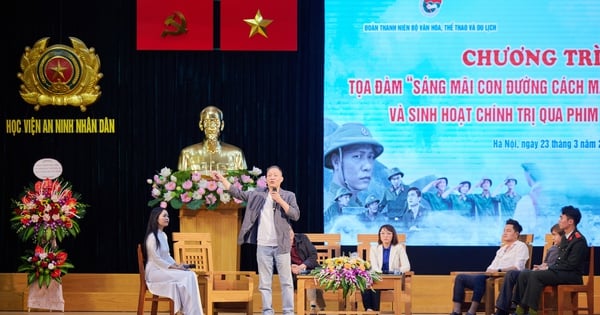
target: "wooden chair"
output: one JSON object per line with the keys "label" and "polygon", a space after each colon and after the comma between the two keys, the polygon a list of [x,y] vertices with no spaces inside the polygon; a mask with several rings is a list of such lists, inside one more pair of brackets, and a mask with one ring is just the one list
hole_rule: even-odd
{"label": "wooden chair", "polygon": [[[372,246],[378,244],[379,234],[357,234],[357,250],[358,256],[365,260],[370,260],[370,251]],[[410,271],[403,274],[404,278],[403,285],[402,299],[404,303],[405,314],[410,315],[412,312],[412,276],[414,272]],[[380,298],[380,303],[393,303],[393,298],[392,291],[381,291]],[[399,244],[406,249],[406,234],[402,233],[397,234]],[[362,297],[360,292],[357,292],[356,299],[362,301]]]}
{"label": "wooden chair", "polygon": [[532,260],[534,235],[532,234],[524,234],[519,236],[519,240],[527,244],[529,253],[529,259],[526,261],[525,268],[530,269],[532,268]]}
{"label": "wooden chair", "polygon": [[[317,262],[322,265],[326,259],[336,257],[342,255],[341,250],[341,235],[339,234],[308,233],[304,233],[315,247],[317,250]],[[344,307],[343,302],[341,295],[334,292],[328,292],[324,291],[323,294],[323,299],[327,301],[329,300],[338,301],[338,308],[341,309]]]}
{"label": "wooden chair", "polygon": [[[540,297],[539,306],[540,309],[539,312],[540,315],[545,315],[547,311],[551,310],[555,311],[557,302],[556,298],[557,294],[557,286],[545,286]],[[547,233],[545,236],[545,242],[543,250],[542,263],[546,259],[547,253],[549,249],[553,244],[553,237],[551,233]]]}
{"label": "wooden chair", "polygon": [[544,262],[546,258],[547,254],[549,250],[553,245],[553,240],[554,242],[553,236],[551,233],[547,233],[546,235],[545,233],[545,241],[544,245],[543,250],[542,262]]}
{"label": "wooden chair", "polygon": [[[505,272],[496,272],[488,276],[486,283],[486,288],[484,296],[477,310],[479,312],[485,312],[486,315],[494,314],[495,307],[495,303],[503,283]],[[530,269],[532,265],[533,242],[534,236],[533,234],[520,234],[518,239],[528,245],[529,257],[525,265],[526,268]],[[462,312],[466,312],[469,308],[472,297],[473,291],[467,288],[465,291],[465,299],[461,308]],[[451,272],[451,275],[466,274],[464,273],[473,274],[486,274],[485,271],[478,272],[460,271]]]}
{"label": "wooden chair", "polygon": [[221,311],[240,311],[249,314],[253,314],[253,295],[254,285],[252,276],[255,272],[231,271],[219,271],[213,270],[213,261],[211,239],[210,233],[192,233],[175,232],[172,234],[174,253],[175,259],[180,263],[195,264],[194,270],[199,278],[199,284],[202,283],[205,287],[205,296],[202,301],[205,306],[207,315],[215,315]]}
{"label": "wooden chair", "polygon": [[145,267],[143,254],[141,244],[137,244],[137,252],[138,266],[140,281],[139,297],[138,302],[137,315],[144,315],[144,305],[146,301],[152,301],[151,312],[152,315],[156,315],[158,311],[158,301],[169,302],[169,314],[174,315],[174,304],[173,300],[167,297],[162,297],[157,295],[147,296],[148,290],[145,278]]}
{"label": "wooden chair", "polygon": [[339,234],[308,233],[304,233],[306,235],[317,250],[317,263],[322,264],[326,259],[334,257],[341,256],[341,235]]}
{"label": "wooden chair", "polygon": [[[588,274],[587,279],[584,284],[580,285],[566,284],[554,286],[545,286],[541,296],[538,313],[541,315],[545,315],[550,311],[557,311],[559,315],[563,314],[567,311],[571,312],[575,315],[577,315],[579,311],[586,311],[589,315],[593,314],[594,308],[594,253],[594,247],[590,245],[588,260]],[[586,305],[582,307],[579,306],[579,293],[585,294],[587,301]],[[548,306],[546,299],[549,294],[557,301],[556,305]]]}

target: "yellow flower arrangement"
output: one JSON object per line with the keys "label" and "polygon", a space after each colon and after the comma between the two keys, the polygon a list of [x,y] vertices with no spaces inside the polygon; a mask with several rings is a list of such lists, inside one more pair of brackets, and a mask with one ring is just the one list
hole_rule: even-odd
{"label": "yellow flower arrangement", "polygon": [[341,256],[327,259],[321,266],[312,270],[310,274],[314,276],[319,285],[326,291],[335,291],[342,288],[344,298],[359,289],[361,293],[370,288],[373,283],[381,280],[381,273],[371,270],[371,265],[369,262],[357,257]]}

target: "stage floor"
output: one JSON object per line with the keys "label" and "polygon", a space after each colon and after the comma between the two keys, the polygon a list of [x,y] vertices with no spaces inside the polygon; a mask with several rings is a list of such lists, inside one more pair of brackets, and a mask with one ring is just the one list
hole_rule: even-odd
{"label": "stage floor", "polygon": [[[36,311],[32,310],[31,312],[24,311],[20,312],[8,311],[0,311],[0,315],[51,315],[63,314],[64,315],[91,315],[89,314],[96,315],[131,315],[138,314],[135,312],[63,312],[55,311],[51,312],[45,311]],[[218,315],[242,315],[246,313],[221,313]],[[440,314],[417,314],[413,313],[413,315],[442,315]],[[159,313],[159,315],[168,315],[168,313]],[[255,313],[252,315],[261,315],[261,313]],[[277,313],[274,315],[279,315],[282,313]],[[144,314],[150,314],[148,311]]]}

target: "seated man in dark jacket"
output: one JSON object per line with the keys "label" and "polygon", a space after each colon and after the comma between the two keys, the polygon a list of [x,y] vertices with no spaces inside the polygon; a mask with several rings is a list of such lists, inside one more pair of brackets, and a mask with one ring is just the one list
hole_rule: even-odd
{"label": "seated man in dark jacket", "polygon": [[[294,282],[294,287],[296,290],[297,284],[296,276],[299,274],[308,274],[308,272],[318,266],[317,259],[317,250],[315,247],[306,235],[302,233],[296,233],[292,230],[290,230],[290,236],[292,244],[290,255],[291,255],[291,269]],[[311,311],[315,311],[317,306],[321,309],[325,309],[325,304],[322,290],[318,289],[307,289],[306,293],[307,299],[310,303]]]}
{"label": "seated man in dark jacket", "polygon": [[577,224],[581,221],[581,211],[577,208],[570,205],[564,206],[561,210],[561,215],[558,223],[560,227],[564,232],[559,245],[559,255],[554,264],[549,265],[547,270],[542,270],[520,274],[518,279],[513,298],[514,302],[518,305],[516,313],[521,314],[527,313],[531,315],[537,315],[538,305],[544,286],[549,285],[553,286],[561,284],[583,284],[583,272],[585,260],[589,251],[586,239],[577,228]]}

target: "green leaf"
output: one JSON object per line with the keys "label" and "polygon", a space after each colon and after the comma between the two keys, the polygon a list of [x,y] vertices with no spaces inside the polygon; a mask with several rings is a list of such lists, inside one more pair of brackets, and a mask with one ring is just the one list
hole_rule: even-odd
{"label": "green leaf", "polygon": [[74,220],[72,220],[72,228],[68,230],[74,235],[72,236],[76,236],[77,233],[78,235],[80,231],[80,227],[78,222]]}
{"label": "green leaf", "polygon": [[45,237],[44,239],[45,234],[45,230],[44,229],[40,229],[35,236],[35,238],[39,241],[45,241]]}
{"label": "green leaf", "polygon": [[203,203],[203,201],[201,200],[194,200],[190,202],[186,205],[186,209],[187,208],[191,210],[196,210],[200,209]]}
{"label": "green leaf", "polygon": [[22,237],[23,241],[29,240],[32,236],[34,232],[34,229],[32,228],[27,228],[24,232]]}
{"label": "green leaf", "polygon": [[357,283],[361,289],[362,292],[363,291],[365,290],[361,288],[363,288],[367,287],[366,286],[366,279],[365,279],[361,277],[357,277]]}
{"label": "green leaf", "polygon": [[21,220],[21,216],[16,216],[10,219],[10,221],[14,223],[16,223],[16,225],[17,227],[22,225]]}
{"label": "green leaf", "polygon": [[30,273],[27,278],[28,280],[28,285],[30,285],[36,280],[36,276],[35,273]]}
{"label": "green leaf", "polygon": [[159,204],[162,200],[163,199],[153,199],[151,200],[146,204],[150,207],[154,207]]}
{"label": "green leaf", "polygon": [[62,229],[57,229],[55,235],[56,233],[56,237],[59,242],[63,242],[62,241],[64,237],[64,233]]}
{"label": "green leaf", "polygon": [[181,171],[177,171],[172,174],[173,175],[177,178],[176,182],[178,186],[179,186],[191,177],[192,171],[186,170],[179,170]]}
{"label": "green leaf", "polygon": [[170,203],[169,203],[172,208],[176,209],[180,209],[183,205],[182,201],[178,198],[173,198],[175,199],[171,199]]}
{"label": "green leaf", "polygon": [[59,267],[64,268],[74,268],[74,265],[72,263],[68,262],[65,262]]}
{"label": "green leaf", "polygon": [[48,242],[49,241],[53,238],[53,232],[51,228],[46,228],[45,231],[45,238]]}
{"label": "green leaf", "polygon": [[74,237],[78,234],[75,228],[75,225],[73,225],[73,228],[69,229],[67,229],[68,233],[68,235],[70,235]]}

